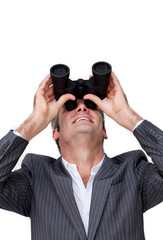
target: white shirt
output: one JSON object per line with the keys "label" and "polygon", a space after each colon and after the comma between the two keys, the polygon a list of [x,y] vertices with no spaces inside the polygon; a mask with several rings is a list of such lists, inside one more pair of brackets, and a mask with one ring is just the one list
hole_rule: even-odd
{"label": "white shirt", "polygon": [[72,164],[68,163],[65,159],[62,158],[62,161],[65,167],[71,176],[72,177],[73,191],[76,202],[77,205],[83,222],[86,234],[87,235],[88,235],[89,217],[91,201],[92,191],[93,183],[94,179],[102,164],[104,159],[104,156],[102,160],[97,166],[92,167],[91,171],[91,175],[88,182],[86,188],[77,169],[76,164]]}

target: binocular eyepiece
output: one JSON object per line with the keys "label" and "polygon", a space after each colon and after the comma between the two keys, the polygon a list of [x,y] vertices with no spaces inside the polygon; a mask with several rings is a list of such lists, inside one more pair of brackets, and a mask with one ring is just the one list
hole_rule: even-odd
{"label": "binocular eyepiece", "polygon": [[[109,80],[112,69],[111,65],[109,63],[105,62],[97,62],[92,66],[92,70],[93,76],[88,80],[79,79],[77,80],[73,80],[73,81],[69,79],[70,71],[69,67],[63,64],[58,64],[51,67],[50,72],[51,77],[53,82],[54,91],[56,100],[58,100],[60,96],[64,94],[69,93],[73,94],[76,98],[77,99],[82,99],[84,95],[88,94],[89,93],[94,94],[100,98],[100,99],[104,99],[106,97],[107,89],[107,88],[109,84]],[[76,101],[74,101],[70,100],[65,103],[65,106],[67,110],[71,110],[75,109],[77,105]],[[96,107],[95,103],[89,100],[85,100],[85,104],[88,108],[95,109]]]}

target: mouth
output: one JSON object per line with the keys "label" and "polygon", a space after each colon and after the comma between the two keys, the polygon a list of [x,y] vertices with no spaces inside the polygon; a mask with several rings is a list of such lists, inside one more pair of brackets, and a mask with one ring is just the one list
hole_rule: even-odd
{"label": "mouth", "polygon": [[76,123],[80,121],[84,121],[82,120],[87,121],[93,123],[93,121],[88,117],[77,117],[79,118],[74,118],[76,119],[72,122],[75,123]]}

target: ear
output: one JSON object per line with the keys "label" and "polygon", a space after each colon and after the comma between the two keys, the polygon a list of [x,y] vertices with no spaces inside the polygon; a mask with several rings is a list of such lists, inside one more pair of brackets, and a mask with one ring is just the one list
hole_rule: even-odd
{"label": "ear", "polygon": [[53,130],[53,134],[52,135],[54,140],[57,141],[59,138],[59,134],[57,128],[56,128],[54,129]]}
{"label": "ear", "polygon": [[106,131],[106,129],[103,130],[104,135],[104,139],[107,139],[108,137]]}

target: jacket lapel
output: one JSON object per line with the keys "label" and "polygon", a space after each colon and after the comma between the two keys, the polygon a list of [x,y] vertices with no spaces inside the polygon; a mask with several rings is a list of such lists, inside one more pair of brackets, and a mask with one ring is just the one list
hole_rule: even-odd
{"label": "jacket lapel", "polygon": [[53,167],[51,170],[51,174],[56,190],[61,201],[64,209],[68,216],[76,232],[81,240],[86,240],[87,238],[85,232],[84,226],[79,212],[77,207],[73,193],[72,185],[72,181],[70,176],[69,174],[62,164],[61,160],[61,156],[59,159],[54,162]]}
{"label": "jacket lapel", "polygon": [[94,180],[93,188],[92,192],[92,196],[90,214],[89,223],[88,240],[93,240],[95,236],[100,220],[101,219],[104,208],[108,195],[112,181],[113,175],[117,168],[115,164],[111,161],[111,159],[106,156],[105,157],[104,161],[101,167]]}

